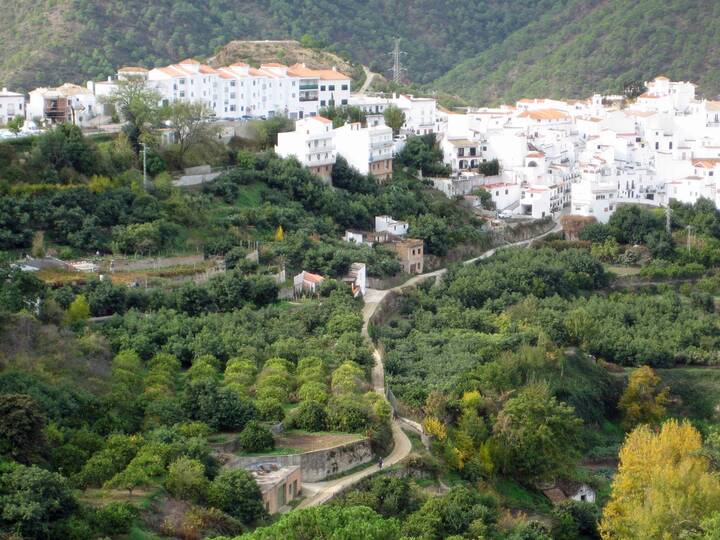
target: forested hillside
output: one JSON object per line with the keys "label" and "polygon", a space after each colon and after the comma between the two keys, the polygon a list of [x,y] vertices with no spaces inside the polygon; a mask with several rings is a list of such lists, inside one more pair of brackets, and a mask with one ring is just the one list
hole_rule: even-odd
{"label": "forested hillside", "polygon": [[585,96],[595,91],[620,90],[626,81],[644,79],[659,74],[700,81],[702,92],[720,92],[720,68],[715,51],[720,21],[720,5],[709,0],[636,0],[541,0],[533,3],[484,0],[459,1],[419,0],[342,0],[336,1],[242,0],[159,0],[152,2],[108,0],[27,0],[19,4],[0,0],[7,14],[0,35],[4,53],[0,63],[0,77],[4,85],[28,89],[38,85],[107,77],[121,65],[134,64],[153,66],[191,56],[210,57],[231,40],[297,39],[310,46],[327,48],[384,74],[389,71],[394,38],[400,37],[406,80],[481,102],[515,98],[524,95]]}
{"label": "forested hillside", "polygon": [[556,8],[548,11],[535,21],[472,58],[460,63],[435,83],[439,89],[456,92],[473,101],[484,102],[551,95],[557,97],[585,97],[597,91],[621,90],[626,83],[663,74],[675,80],[692,80],[700,85],[700,92],[710,97],[720,92],[720,63],[716,54],[720,24],[720,4],[709,0],[678,0],[669,2],[653,0],[575,0],[562,9]]}

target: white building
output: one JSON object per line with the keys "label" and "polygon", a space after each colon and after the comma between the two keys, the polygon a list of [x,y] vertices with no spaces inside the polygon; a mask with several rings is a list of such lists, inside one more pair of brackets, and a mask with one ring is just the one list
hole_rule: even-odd
{"label": "white building", "polygon": [[386,126],[374,126],[363,128],[360,123],[349,123],[333,131],[334,144],[337,154],[343,156],[349,164],[363,174],[371,174],[382,181],[391,178],[393,162],[393,138],[392,129]]}
{"label": "white building", "polygon": [[97,100],[92,91],[87,88],[73,84],[68,83],[56,88],[37,88],[29,93],[30,97],[27,114],[30,119],[53,124],[67,122],[83,127],[90,125],[92,120],[97,115]]}
{"label": "white building", "polygon": [[348,105],[350,97],[351,78],[334,69],[312,69],[303,64],[288,66],[277,63],[262,64],[258,69],[241,62],[217,69],[192,59],[186,59],[177,64],[153,69],[147,73],[148,85],[160,93],[165,104],[178,100],[185,101],[200,101],[206,104],[218,118],[230,119],[271,117],[281,115],[296,119],[317,115],[320,109],[333,104],[337,106]]}
{"label": "white building", "polygon": [[9,121],[18,116],[25,118],[25,95],[9,91],[7,88],[3,88],[0,92],[0,123],[5,125]]}
{"label": "white building", "polygon": [[437,107],[436,100],[431,98],[419,98],[409,95],[399,95],[390,99],[390,103],[403,111],[405,115],[405,122],[403,131],[409,134],[422,135],[435,132],[436,128],[436,121]]}
{"label": "white building", "polygon": [[481,186],[490,193],[492,200],[498,213],[512,211],[519,206],[521,195],[521,185],[502,182],[492,182]]}
{"label": "white building", "polygon": [[408,231],[409,225],[407,222],[393,219],[391,216],[385,215],[375,217],[375,233],[387,232],[393,235],[402,237],[406,235]]}
{"label": "white building", "polygon": [[483,160],[481,153],[481,142],[465,138],[451,138],[446,133],[439,141],[440,147],[443,153],[443,160],[445,164],[450,166],[453,173],[455,173],[477,169],[479,165]]}
{"label": "white building", "polygon": [[348,274],[343,279],[344,282],[348,284],[354,297],[364,296],[367,288],[367,281],[366,264],[357,262],[351,265]]}
{"label": "white building", "polygon": [[336,152],[334,148],[332,122],[324,117],[314,116],[296,121],[295,131],[278,134],[278,143],[275,148],[275,152],[282,157],[295,157],[298,161],[324,180],[329,182],[331,178],[332,168],[336,160]]}

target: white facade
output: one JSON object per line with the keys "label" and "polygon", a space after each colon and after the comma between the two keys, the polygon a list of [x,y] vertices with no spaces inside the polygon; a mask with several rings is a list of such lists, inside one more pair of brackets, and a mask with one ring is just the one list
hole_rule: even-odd
{"label": "white facade", "polygon": [[295,157],[302,164],[325,180],[330,180],[332,168],[336,160],[336,152],[334,148],[332,122],[325,118],[318,116],[313,116],[296,121],[295,132],[278,133],[278,143],[275,148],[275,152],[282,157]]}
{"label": "white facade", "polygon": [[3,88],[0,92],[0,123],[5,124],[9,121],[18,116],[25,118],[26,114],[25,107],[25,95],[9,91],[7,88]]}
{"label": "white facade", "polygon": [[393,145],[393,138],[392,129],[386,126],[375,126],[363,128],[359,123],[349,123],[333,131],[334,143],[337,154],[343,156],[349,164],[363,174],[372,174],[382,180],[389,178],[392,174]]}
{"label": "white facade", "polygon": [[393,219],[392,217],[385,215],[375,217],[375,232],[379,233],[382,232],[387,232],[396,236],[400,236],[401,237],[406,235],[408,231],[409,225],[407,222]]}
{"label": "white facade", "polygon": [[277,63],[262,64],[259,70],[241,62],[216,69],[192,59],[187,59],[175,64],[150,70],[147,75],[148,85],[161,93],[163,104],[175,101],[200,101],[206,104],[218,118],[231,119],[266,117],[281,115],[294,119],[317,115],[320,109],[333,104],[337,106],[347,105],[350,98],[351,79],[335,69],[311,69],[302,64],[287,66]]}
{"label": "white facade", "polygon": [[498,213],[505,211],[510,211],[516,208],[520,202],[521,194],[521,184],[511,184],[503,182],[486,183],[483,188],[490,193],[493,202]]}
{"label": "white facade", "polygon": [[30,119],[38,119],[42,122],[53,123],[69,122],[82,127],[89,126],[98,113],[97,98],[90,89],[73,84],[68,83],[56,88],[39,88],[29,92],[30,98],[27,114]]}
{"label": "white facade", "polygon": [[405,124],[403,130],[409,134],[420,135],[429,134],[435,132],[436,128],[436,121],[437,107],[436,100],[431,98],[419,98],[409,95],[399,95],[391,99],[390,102],[402,110],[405,115]]}

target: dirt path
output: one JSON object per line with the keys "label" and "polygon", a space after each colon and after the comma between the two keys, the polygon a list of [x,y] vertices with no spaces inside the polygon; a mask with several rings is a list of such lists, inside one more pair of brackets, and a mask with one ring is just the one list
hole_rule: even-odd
{"label": "dirt path", "polygon": [[[297,508],[303,508],[315,506],[328,501],[340,492],[379,471],[378,465],[374,464],[353,474],[330,481],[313,483],[303,483],[303,490],[308,496]],[[368,326],[375,312],[390,291],[399,292],[403,289],[417,284],[432,277],[439,277],[446,273],[448,269],[445,268],[410,278],[402,284],[387,290],[367,289],[364,299],[362,335],[369,341]],[[400,421],[416,423],[406,419],[393,419],[392,424],[394,446],[392,452],[384,460],[384,467],[392,465],[400,461],[411,453],[411,442],[400,426]],[[379,350],[373,346],[373,354],[375,361],[371,375],[374,391],[385,397],[384,370],[383,359]],[[479,260],[491,257],[499,250],[507,247],[526,246],[538,239],[560,230],[560,225],[556,224],[551,230],[529,239],[489,250],[478,257],[465,261],[464,264],[471,264]]]}
{"label": "dirt path", "polygon": [[374,79],[376,74],[370,70],[367,66],[363,65],[362,67],[365,73],[366,78],[363,84],[357,93],[357,94],[362,95],[366,93],[372,83]]}

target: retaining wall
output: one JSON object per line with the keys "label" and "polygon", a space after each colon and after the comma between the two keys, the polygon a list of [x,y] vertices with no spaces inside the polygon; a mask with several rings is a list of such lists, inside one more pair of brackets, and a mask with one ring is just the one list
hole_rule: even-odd
{"label": "retaining wall", "polygon": [[298,454],[236,457],[227,463],[224,467],[230,469],[247,468],[257,464],[266,463],[276,464],[280,466],[300,466],[302,470],[302,476],[303,482],[315,482],[324,480],[329,476],[342,473],[360,465],[367,463],[373,459],[373,457],[369,439],[360,440],[330,448]]}

